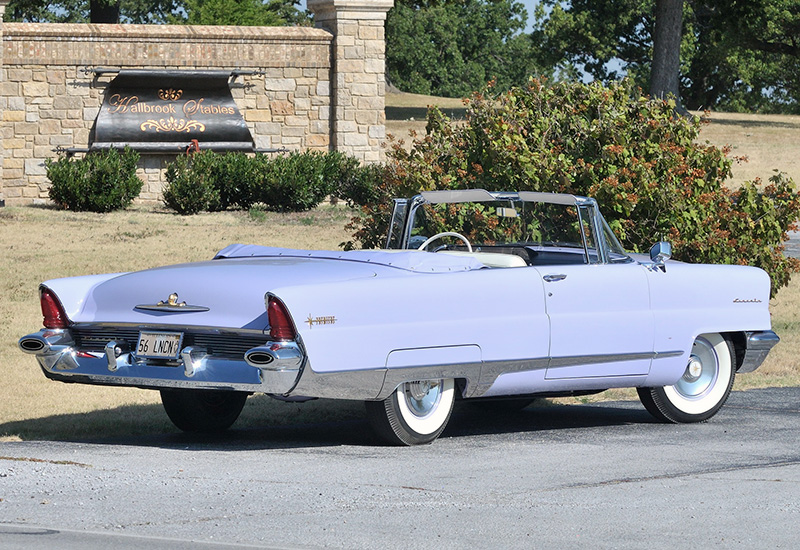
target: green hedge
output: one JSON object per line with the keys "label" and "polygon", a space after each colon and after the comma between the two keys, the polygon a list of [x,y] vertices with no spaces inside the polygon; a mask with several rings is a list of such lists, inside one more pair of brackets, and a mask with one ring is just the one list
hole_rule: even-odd
{"label": "green hedge", "polygon": [[314,208],[330,195],[351,202],[349,193],[360,193],[366,180],[372,181],[367,187],[375,187],[374,178],[381,178],[381,168],[362,167],[357,159],[337,152],[296,152],[275,156],[257,155],[252,157],[239,153],[218,154],[208,150],[189,155],[181,156],[168,166],[166,173],[167,184],[164,190],[164,203],[181,214],[192,214],[202,211],[224,210],[230,208],[249,209],[256,204],[263,204],[266,209],[280,212],[305,211]]}
{"label": "green hedge", "polygon": [[66,209],[81,211],[106,212],[127,207],[140,193],[143,183],[135,174],[139,157],[138,153],[126,147],[122,152],[115,149],[88,153],[84,158],[74,159],[65,157],[55,161],[49,159],[45,161],[47,176],[51,183],[48,196],[58,205]]}

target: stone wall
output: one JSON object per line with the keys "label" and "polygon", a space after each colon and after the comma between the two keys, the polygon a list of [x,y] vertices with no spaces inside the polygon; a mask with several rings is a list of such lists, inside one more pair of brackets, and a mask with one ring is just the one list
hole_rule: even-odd
{"label": "stone wall", "polygon": [[[49,183],[45,175],[44,160],[57,158],[54,148],[86,148],[108,84],[115,74],[96,76],[86,68],[258,70],[260,74],[238,76],[231,82],[232,95],[259,148],[339,150],[371,163],[382,159],[381,142],[384,137],[384,53],[383,22],[393,0],[308,0],[309,9],[317,11],[319,28],[287,27],[261,27],[37,24],[2,23],[1,27],[0,90],[2,161],[0,176],[0,197],[7,205],[46,201]],[[139,200],[158,201],[163,184],[163,168],[173,155],[142,155],[139,174],[146,183]]]}
{"label": "stone wall", "polygon": [[316,24],[331,32],[334,37],[333,51],[332,106],[332,145],[339,150],[351,151],[365,160],[374,162],[381,160],[381,144],[385,139],[385,33],[384,22],[388,11],[392,8],[394,0],[339,0],[332,2],[325,0],[307,0],[308,8],[314,11]]}

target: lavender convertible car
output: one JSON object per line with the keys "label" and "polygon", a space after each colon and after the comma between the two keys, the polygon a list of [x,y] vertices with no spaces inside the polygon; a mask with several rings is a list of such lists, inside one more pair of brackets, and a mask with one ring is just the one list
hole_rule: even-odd
{"label": "lavender convertible car", "polygon": [[19,348],[36,356],[47,378],[69,382],[159,389],[165,410],[176,426],[185,431],[223,431],[237,419],[248,395],[257,391],[281,399],[326,398],[364,400],[368,418],[378,434],[394,444],[430,443],[446,428],[456,398],[522,407],[534,397],[587,394],[615,387],[635,387],[647,411],[667,422],[698,422],[712,417],[727,400],[736,374],[755,370],[779,339],[770,329],[768,276],[760,269],[738,266],[691,265],[669,260],[669,243],[656,242],[648,258],[626,254],[591,198],[560,194],[473,190],[427,192],[410,199],[396,199],[386,249],[343,252],[280,249],[249,245],[231,245],[206,262],[170,266],[138,272],[48,280],[39,288],[45,328],[20,339]]}

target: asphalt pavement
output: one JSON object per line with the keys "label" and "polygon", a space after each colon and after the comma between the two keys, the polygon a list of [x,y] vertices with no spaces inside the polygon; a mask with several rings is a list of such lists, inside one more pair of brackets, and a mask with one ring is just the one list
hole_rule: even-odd
{"label": "asphalt pavement", "polygon": [[104,548],[415,548],[795,548],[800,514],[800,388],[770,388],[733,393],[723,410],[709,422],[690,425],[659,424],[636,402],[534,406],[512,414],[459,406],[442,437],[430,445],[408,448],[387,447],[377,443],[362,420],[236,430],[217,438],[173,434],[88,441],[0,442],[0,548],[54,548],[89,550]]}
{"label": "asphalt pavement", "polygon": [[785,252],[786,256],[797,258],[800,258],[800,231],[789,232],[789,240],[785,244]]}

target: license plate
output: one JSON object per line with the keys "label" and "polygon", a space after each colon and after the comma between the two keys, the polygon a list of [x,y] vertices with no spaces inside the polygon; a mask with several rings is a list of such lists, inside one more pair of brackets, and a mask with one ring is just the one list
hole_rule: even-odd
{"label": "license plate", "polygon": [[155,332],[151,332],[141,331],[139,337],[136,354],[137,357],[148,358],[173,359],[177,359],[180,352],[183,333]]}

